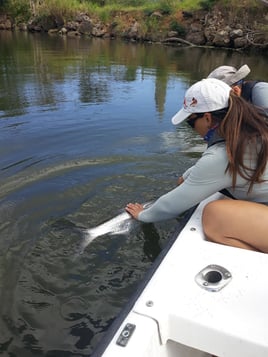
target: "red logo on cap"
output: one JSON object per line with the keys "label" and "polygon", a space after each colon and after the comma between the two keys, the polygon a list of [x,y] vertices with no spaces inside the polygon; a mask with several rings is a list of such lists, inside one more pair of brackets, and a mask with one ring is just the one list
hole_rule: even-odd
{"label": "red logo on cap", "polygon": [[[198,102],[196,98],[193,97],[189,106],[191,107],[195,107],[196,106]],[[184,109],[186,109],[188,107],[186,98],[184,98],[184,102],[183,103]]]}
{"label": "red logo on cap", "polygon": [[194,106],[193,107],[197,105],[198,102],[196,98],[193,97],[191,102],[190,105],[190,106]]}

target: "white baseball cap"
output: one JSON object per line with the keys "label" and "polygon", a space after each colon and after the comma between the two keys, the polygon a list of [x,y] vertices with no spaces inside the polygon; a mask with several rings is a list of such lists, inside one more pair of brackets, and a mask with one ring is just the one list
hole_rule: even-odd
{"label": "white baseball cap", "polygon": [[178,125],[193,113],[203,113],[210,112],[228,107],[229,103],[229,98],[231,87],[222,81],[214,78],[206,78],[194,84],[186,91],[183,104],[183,108],[174,115],[171,120],[174,125]]}
{"label": "white baseball cap", "polygon": [[251,71],[249,67],[245,64],[237,70],[235,67],[229,66],[222,66],[218,67],[211,72],[208,76],[207,78],[215,78],[221,80],[227,84],[232,85],[236,83],[247,76],[250,72]]}

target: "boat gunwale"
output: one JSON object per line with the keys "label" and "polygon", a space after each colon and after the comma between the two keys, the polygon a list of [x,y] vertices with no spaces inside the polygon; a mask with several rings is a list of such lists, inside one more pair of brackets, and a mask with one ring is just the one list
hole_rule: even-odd
{"label": "boat gunwale", "polygon": [[150,280],[172,247],[175,242],[179,237],[179,235],[186,225],[192,216],[199,204],[191,208],[186,211],[177,225],[174,232],[170,236],[167,241],[162,250],[159,254],[146,273],[141,281],[138,285],[136,290],[130,297],[127,303],[125,304],[120,312],[109,327],[92,352],[91,357],[98,357],[102,356],[104,352],[112,340],[125,319],[130,312],[133,308],[136,302],[141,295]]}

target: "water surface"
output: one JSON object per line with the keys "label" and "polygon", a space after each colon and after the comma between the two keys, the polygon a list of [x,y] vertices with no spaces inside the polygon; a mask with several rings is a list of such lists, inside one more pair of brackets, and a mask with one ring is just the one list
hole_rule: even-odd
{"label": "water surface", "polygon": [[195,81],[204,77],[214,68],[223,64],[242,65],[246,62],[252,69],[252,78],[268,80],[265,55],[196,48],[165,47],[160,45],[136,44],[107,40],[93,40],[88,38],[72,39],[36,34],[1,32],[0,34],[0,171],[0,286],[1,290],[0,339],[0,354],[4,356],[29,357],[34,356],[88,356],[138,284],[175,229],[177,220],[152,224],[139,224],[134,231],[122,236],[104,236],[97,239],[77,258],[76,253],[83,239],[82,228],[90,228],[114,216],[130,201],[143,202],[154,199],[174,187],[178,176],[194,163],[206,146],[184,123],[178,130],[172,126],[170,119],[181,106],[185,89]]}

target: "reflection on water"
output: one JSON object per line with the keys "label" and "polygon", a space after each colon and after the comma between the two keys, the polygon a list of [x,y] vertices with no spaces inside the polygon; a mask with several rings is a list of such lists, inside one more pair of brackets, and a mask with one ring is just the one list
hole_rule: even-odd
{"label": "reflection on water", "polygon": [[185,89],[193,82],[204,77],[215,67],[222,64],[240,66],[246,62],[252,69],[252,78],[267,79],[266,56],[250,54],[219,50],[206,50],[199,48],[181,48],[144,44],[133,44],[110,40],[72,39],[35,34],[15,33],[0,31],[0,127],[1,133],[0,156],[0,285],[1,289],[0,340],[0,354],[6,356],[26,357],[37,356],[88,356],[129,297],[165,244],[169,236],[175,229],[177,220],[152,224],[137,224],[134,231],[121,235],[105,235],[94,240],[78,258],[77,252],[83,240],[83,231],[113,217],[120,212],[128,201],[150,201],[174,187],[178,176],[196,161],[205,147],[205,143],[184,124],[176,130],[169,121],[181,105]]}
{"label": "reflection on water", "polygon": [[[67,39],[63,37],[49,37],[38,34],[21,34],[1,32],[1,52],[0,65],[2,77],[2,85],[0,106],[3,116],[27,113],[30,106],[31,112],[35,111],[58,110],[59,104],[67,110],[85,103],[101,104],[120,99],[124,96],[128,97],[130,90],[137,92],[133,95],[143,97],[145,91],[152,92],[155,105],[160,117],[165,111],[169,88],[175,85],[179,78],[182,90],[195,80],[203,78],[214,68],[224,63],[239,66],[246,62],[254,70],[253,77],[262,79],[265,75],[265,56],[258,56],[258,63],[255,55],[244,55],[232,51],[220,50],[205,50],[201,48],[188,48],[184,49],[145,44],[139,45],[106,40],[101,41],[89,39]],[[181,99],[177,91],[178,106]],[[121,88],[120,98],[116,95]]]}

